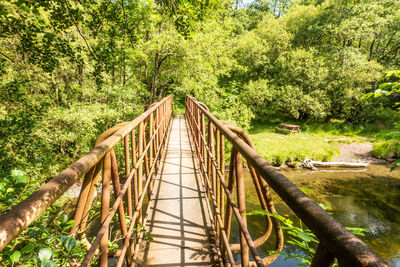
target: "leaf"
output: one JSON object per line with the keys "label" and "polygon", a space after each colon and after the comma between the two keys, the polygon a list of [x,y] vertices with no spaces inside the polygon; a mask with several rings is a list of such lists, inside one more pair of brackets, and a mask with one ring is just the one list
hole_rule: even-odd
{"label": "leaf", "polygon": [[74,220],[70,220],[62,226],[63,230],[68,230],[74,226]]}
{"label": "leaf", "polygon": [[14,191],[14,188],[9,188],[11,187],[7,188],[6,193],[9,193]]}
{"label": "leaf", "polygon": [[11,175],[13,179],[16,183],[25,183],[23,184],[27,183],[27,178],[24,171],[19,170],[15,169],[16,170],[12,170]]}
{"label": "leaf", "polygon": [[14,177],[15,176],[24,176],[25,174],[25,172],[21,170],[15,169],[11,171],[11,175]]}
{"label": "leaf", "polygon": [[40,248],[38,255],[39,255],[39,259],[43,262],[43,261],[48,260],[51,258],[52,254],[52,250],[49,248],[42,248],[41,250]]}
{"label": "leaf", "polygon": [[32,251],[36,248],[35,247],[33,243],[29,243],[21,249],[22,254],[23,253],[27,253]]}
{"label": "leaf", "polygon": [[371,230],[366,228],[360,228],[350,227],[346,227],[347,229],[348,230],[355,235],[364,236],[365,236],[364,233],[365,232],[371,232]]}
{"label": "leaf", "polygon": [[68,216],[65,214],[63,214],[60,219],[61,224],[62,223],[66,223],[68,220]]}
{"label": "leaf", "polygon": [[315,239],[312,235],[305,232],[298,232],[297,235],[297,237],[305,241],[306,242],[316,241],[315,240]]}
{"label": "leaf", "polygon": [[303,193],[307,194],[307,195],[313,191],[313,189],[305,187],[300,187],[300,189]]}
{"label": "leaf", "polygon": [[400,159],[396,161],[392,164],[394,165],[392,166],[390,171],[394,171],[396,169],[400,167]]}
{"label": "leaf", "polygon": [[62,236],[61,239],[62,243],[64,246],[68,251],[72,250],[72,249],[75,245],[76,244],[76,240],[74,238],[67,236]]}
{"label": "leaf", "polygon": [[20,251],[14,251],[12,255],[10,257],[11,262],[14,264],[17,262],[18,262],[19,259],[21,255]]}
{"label": "leaf", "polygon": [[41,264],[41,267],[57,267],[57,265],[54,261],[50,260],[46,259],[48,260],[44,260]]}
{"label": "leaf", "polygon": [[24,4],[23,4],[19,7],[22,9],[26,12],[29,13],[30,12],[30,8]]}

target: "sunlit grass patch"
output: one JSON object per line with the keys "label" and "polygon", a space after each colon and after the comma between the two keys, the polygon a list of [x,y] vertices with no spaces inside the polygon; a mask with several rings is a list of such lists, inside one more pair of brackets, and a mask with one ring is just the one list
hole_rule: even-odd
{"label": "sunlit grass patch", "polygon": [[400,154],[400,131],[396,130],[398,131],[386,131],[381,133],[376,136],[376,139],[374,143],[374,149],[372,150],[372,154],[378,158],[386,159],[391,158],[399,158]]}
{"label": "sunlit grass patch", "polygon": [[321,136],[305,133],[300,133],[289,135],[281,134],[277,132],[272,128],[267,126],[263,131],[260,125],[254,134],[251,130],[250,134],[256,146],[256,150],[268,161],[272,164],[278,166],[288,161],[295,163],[302,162],[305,158],[321,161],[326,161],[330,160],[335,156],[339,155],[340,152],[336,144],[325,141],[326,136]]}

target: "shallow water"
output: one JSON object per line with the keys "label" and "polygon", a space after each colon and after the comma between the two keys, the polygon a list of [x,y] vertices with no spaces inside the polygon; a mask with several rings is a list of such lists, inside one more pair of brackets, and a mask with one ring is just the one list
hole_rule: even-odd
{"label": "shallow water", "polygon": [[[328,169],[317,171],[311,171],[300,169],[285,169],[281,172],[317,202],[329,207],[332,216],[345,226],[350,227],[359,227],[371,229],[371,233],[366,233],[366,237],[360,237],[366,244],[383,258],[388,261],[391,266],[400,266],[400,170],[390,172],[390,165],[370,165],[367,169],[351,170],[340,170]],[[258,200],[256,195],[248,172],[246,172],[246,194],[247,210],[250,211],[259,208]],[[248,220],[248,227],[254,239],[263,232],[264,222],[262,216],[250,216]],[[274,202],[278,213],[285,215],[297,222],[297,218],[277,195],[273,194]],[[282,254],[271,266],[296,266],[297,260],[284,260]],[[273,240],[270,240],[259,249],[261,254],[266,255],[267,251],[273,247]],[[285,244],[284,250],[292,251],[297,248]],[[233,234],[232,241],[237,241],[237,234]]]}

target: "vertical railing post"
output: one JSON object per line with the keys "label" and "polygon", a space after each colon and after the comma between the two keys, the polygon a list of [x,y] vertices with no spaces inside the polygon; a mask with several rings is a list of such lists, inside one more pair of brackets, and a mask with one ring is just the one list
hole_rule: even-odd
{"label": "vertical railing post", "polygon": [[[237,200],[239,208],[239,211],[246,227],[247,227],[247,219],[245,214],[244,213],[246,212],[245,193],[244,183],[243,170],[241,154],[237,152],[236,157],[235,172],[236,176],[237,188]],[[248,267],[249,265],[249,249],[245,238],[242,232],[240,234],[240,245],[241,251],[240,249],[241,257],[241,265],[244,267]]]}
{"label": "vertical railing post", "polygon": [[[131,145],[132,161],[132,165],[137,169],[136,163],[137,161],[136,139],[135,132],[136,128],[131,131]],[[138,203],[138,182],[137,177],[138,175],[136,174],[133,179],[133,193],[134,205],[135,209]]]}
{"label": "vertical railing post", "polygon": [[[222,180],[225,181],[224,178],[225,169],[224,160],[224,137],[222,133],[220,133],[220,160],[219,164],[222,175]],[[220,198],[221,204],[220,202],[221,207],[220,212],[221,210],[221,218],[224,219],[224,208],[223,210],[224,204],[224,191],[222,187],[222,183],[220,183]]]}
{"label": "vertical railing post", "polygon": [[[150,170],[149,169],[149,165],[148,156],[149,150],[147,150],[144,155],[144,160],[145,176],[146,180],[150,178],[149,175]],[[143,148],[147,146],[146,130],[146,126],[144,126],[143,133]],[[148,198],[150,201],[150,191],[148,191]],[[147,121],[146,125],[148,123]]]}
{"label": "vertical railing post", "polygon": [[[208,125],[207,147],[211,150],[211,155],[208,155],[207,158],[207,174],[210,180],[211,186],[211,190],[213,190],[212,167],[212,157],[211,159],[212,151],[211,149],[212,145],[212,124],[209,120]],[[208,198],[210,198],[210,190],[208,193]]]}
{"label": "vertical railing post", "polygon": [[[113,150],[111,150],[111,176],[114,192],[115,198],[117,198],[120,193],[121,186],[120,183],[117,164],[116,158],[115,154]],[[127,229],[125,219],[125,214],[122,200],[119,204],[118,211],[118,216],[120,224],[122,237],[125,239],[127,234]],[[128,248],[128,252],[125,257],[127,262],[130,263],[131,261],[131,251],[129,246]],[[128,198],[131,198],[131,195],[127,195]],[[129,155],[125,155],[128,156],[129,158]],[[129,213],[129,208],[128,211]]]}
{"label": "vertical railing post", "polygon": [[[129,137],[127,134],[124,139],[124,143],[125,161],[125,178],[126,180],[130,173],[130,169],[129,150]],[[128,187],[126,195],[127,207],[128,213],[128,215],[131,219],[132,215],[132,195],[131,184],[129,184]]]}
{"label": "vertical railing post", "polygon": [[[221,150],[220,145],[220,133],[218,129],[216,128],[215,138],[216,140],[216,144],[215,157],[217,164],[218,168],[220,167],[218,163],[220,162],[220,155],[221,157],[220,150]],[[217,206],[218,209],[221,210],[221,185],[220,181],[216,176],[215,195]],[[221,241],[220,234],[220,225],[218,224],[216,224],[216,229],[218,236],[219,241]],[[216,220],[217,222],[217,217]]]}
{"label": "vertical railing post", "polygon": [[[232,148],[231,153],[229,169],[228,186],[228,190],[229,190],[232,195],[234,190],[235,184],[235,172],[236,152],[237,154],[236,149]],[[227,200],[226,210],[225,208],[225,213],[224,228],[226,232],[227,238],[229,240],[231,232],[232,207]]]}
{"label": "vertical railing post", "polygon": [[78,201],[74,216],[74,225],[71,229],[71,234],[75,234],[77,232],[81,225],[84,218],[84,209],[88,200],[88,196],[92,198],[90,194],[91,189],[93,181],[93,178],[94,180],[96,175],[95,173],[98,168],[99,164],[93,167],[92,167],[90,171],[86,174],[84,180],[82,184],[81,190]]}
{"label": "vertical railing post", "polygon": [[[154,161],[153,156],[156,155],[156,142],[155,144],[156,138],[152,138],[154,139],[151,142],[150,149],[150,153],[149,158],[150,166],[153,167],[153,163],[155,165],[154,172],[157,173],[157,159],[155,159]],[[154,132],[154,115],[155,114],[151,113],[149,121],[150,125],[149,126],[150,139],[153,136]],[[153,190],[153,184],[154,183],[150,184],[150,192],[154,191]]]}
{"label": "vertical railing post", "polygon": [[[144,123],[142,122],[140,122],[139,126],[139,130],[138,151],[138,155],[139,159],[141,157],[143,153],[143,148],[144,134]],[[143,166],[143,160],[139,163],[138,170],[138,196],[140,197],[142,194],[143,186],[142,182]],[[140,208],[138,220],[139,224],[142,225],[142,208]]]}
{"label": "vertical railing post", "polygon": [[[103,223],[107,216],[109,212],[110,204],[110,194],[111,172],[111,162],[110,153],[107,153],[105,157],[103,162],[104,166],[103,167],[102,187],[102,191],[101,214],[101,224]],[[108,244],[109,232],[108,234],[109,229],[107,228],[100,242],[100,256],[99,267],[108,267]]]}

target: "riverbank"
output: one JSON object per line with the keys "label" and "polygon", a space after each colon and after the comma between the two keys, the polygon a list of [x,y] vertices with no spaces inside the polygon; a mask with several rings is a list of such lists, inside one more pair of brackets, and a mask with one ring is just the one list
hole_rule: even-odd
{"label": "riverbank", "polygon": [[293,166],[299,166],[304,159],[310,159],[316,161],[362,162],[380,164],[388,162],[375,156],[374,142],[378,142],[376,137],[382,129],[377,126],[373,125],[362,126],[330,124],[323,124],[301,125],[302,133],[287,134],[275,131],[276,123],[267,123],[265,124],[257,124],[252,127],[249,132],[256,146],[257,151],[268,161],[275,166],[280,166],[285,164]]}

